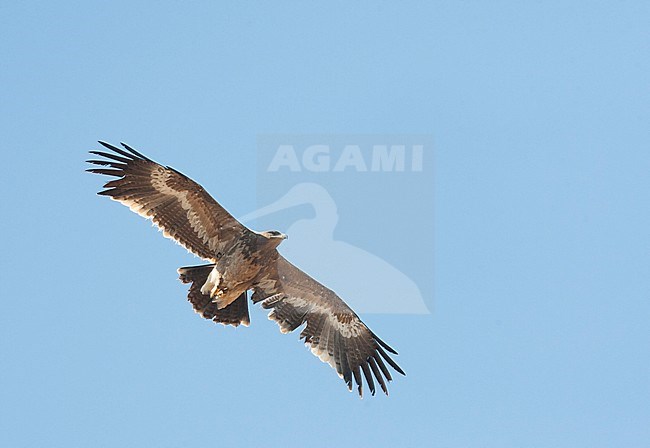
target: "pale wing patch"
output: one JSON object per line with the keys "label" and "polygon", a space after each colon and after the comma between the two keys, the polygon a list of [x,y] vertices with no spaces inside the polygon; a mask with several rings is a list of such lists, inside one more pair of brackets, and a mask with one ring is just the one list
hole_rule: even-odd
{"label": "pale wing patch", "polygon": [[338,316],[330,312],[329,317],[331,321],[334,326],[340,333],[343,337],[348,338],[356,337],[360,336],[362,331],[366,328],[359,319],[354,318],[349,322],[344,322],[340,321]]}
{"label": "pale wing patch", "polygon": [[322,348],[317,344],[308,342],[305,342],[305,344],[313,354],[317,357],[323,362],[329,364],[332,368],[336,370],[337,375],[341,378],[343,378],[343,374],[338,371],[335,357],[330,355],[326,349]]}
{"label": "pale wing patch", "polygon": [[160,166],[151,173],[151,183],[153,187],[161,193],[166,195],[170,195],[178,199],[182,209],[186,212],[188,221],[191,227],[202,241],[209,246],[210,250],[216,252],[218,248],[219,239],[207,234],[206,228],[203,224],[200,216],[192,205],[189,199],[190,192],[186,190],[184,191],[177,190],[170,186],[168,181],[171,177],[171,173]]}

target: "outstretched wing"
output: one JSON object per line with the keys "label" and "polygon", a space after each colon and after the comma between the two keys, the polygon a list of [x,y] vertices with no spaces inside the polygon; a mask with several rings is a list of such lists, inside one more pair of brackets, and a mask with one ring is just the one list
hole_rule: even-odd
{"label": "outstretched wing", "polygon": [[385,379],[391,381],[392,377],[384,361],[401,374],[405,374],[386,352],[398,353],[376,336],[343,301],[333,292],[278,255],[276,263],[267,270],[266,276],[255,285],[252,299],[254,303],[261,302],[263,307],[272,310],[268,317],[279,324],[281,332],[288,333],[307,323],[300,336],[316,356],[333,367],[351,390],[353,377],[358,389],[359,396],[363,395],[362,372],[372,394],[376,393],[373,377],[378,381],[384,393],[388,395]]}
{"label": "outstretched wing", "polygon": [[127,206],[132,210],[145,218],[150,219],[163,231],[163,235],[173,239],[197,256],[210,261],[216,261],[217,254],[232,242],[250,231],[240,223],[219,204],[196,182],[170,167],[162,166],[122,143],[123,150],[102,141],[98,142],[112,152],[90,151],[90,153],[103,157],[103,160],[88,160],[91,164],[103,166],[108,168],[93,168],[86,171],[120,178],[108,182],[104,185],[105,189],[97,194],[107,196]]}

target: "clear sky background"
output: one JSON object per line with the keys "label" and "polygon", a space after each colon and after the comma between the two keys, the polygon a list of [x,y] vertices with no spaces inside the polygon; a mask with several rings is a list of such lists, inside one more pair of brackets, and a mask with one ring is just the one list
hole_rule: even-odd
{"label": "clear sky background", "polygon": [[[0,3],[0,96],[2,155],[0,366],[0,445],[9,447],[252,446],[647,447],[650,443],[650,125],[650,6],[645,2],[427,2],[404,4],[373,2],[315,4],[263,2],[24,2]],[[268,133],[429,134],[435,139],[435,226],[418,230],[435,234],[432,315],[366,315],[365,322],[400,351],[398,359],[408,375],[391,383],[391,397],[355,398],[331,370],[301,347],[296,334],[283,336],[260,308],[253,309],[251,328],[225,328],[200,319],[191,310],[175,269],[196,261],[125,208],[95,195],[102,180],[83,172],[87,149],[97,149],[96,140],[124,141],[199,180],[237,216],[256,207],[256,137]],[[418,197],[400,197],[420,208]]]}

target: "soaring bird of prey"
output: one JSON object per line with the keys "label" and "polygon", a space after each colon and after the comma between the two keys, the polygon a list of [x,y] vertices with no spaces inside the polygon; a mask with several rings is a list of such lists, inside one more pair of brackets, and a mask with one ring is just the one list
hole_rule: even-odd
{"label": "soaring bird of prey", "polygon": [[276,249],[287,236],[277,231],[255,232],[242,225],[197,183],[173,168],[160,165],[123,143],[121,148],[99,141],[109,152],[89,151],[103,159],[87,161],[91,164],[101,166],[86,171],[117,178],[106,183],[99,193],[125,205],[138,214],[153,221],[166,237],[173,239],[192,253],[208,262],[204,265],[179,268],[180,281],[190,284],[188,298],[195,311],[204,318],[226,325],[249,325],[247,293],[252,290],[251,301],[271,310],[268,318],[277,322],[282,333],[289,333],[305,324],[299,336],[315,355],[335,369],[351,392],[354,378],[359,395],[363,396],[363,375],[370,391],[374,396],[376,379],[383,392],[388,395],[386,382],[392,380],[387,364],[404,376],[403,371],[389,355],[398,353],[375,335],[340,297],[283,258]]}

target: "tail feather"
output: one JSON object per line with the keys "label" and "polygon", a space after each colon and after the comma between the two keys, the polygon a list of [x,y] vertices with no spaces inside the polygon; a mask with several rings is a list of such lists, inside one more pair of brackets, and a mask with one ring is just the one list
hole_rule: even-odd
{"label": "tail feather", "polygon": [[250,323],[250,319],[248,310],[247,293],[246,291],[242,294],[234,301],[223,309],[218,309],[217,303],[212,302],[210,296],[201,293],[201,288],[206,281],[215,264],[208,264],[199,266],[183,267],[178,269],[179,277],[183,283],[191,283],[188,295],[188,300],[193,306],[194,310],[204,318],[226,325],[232,325],[236,327],[242,324],[247,327]]}

